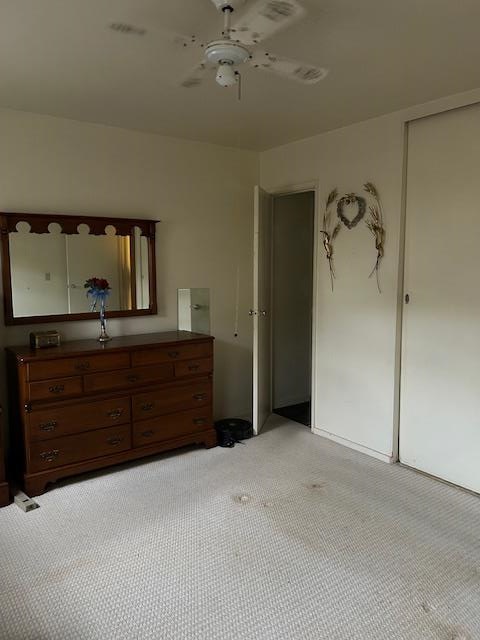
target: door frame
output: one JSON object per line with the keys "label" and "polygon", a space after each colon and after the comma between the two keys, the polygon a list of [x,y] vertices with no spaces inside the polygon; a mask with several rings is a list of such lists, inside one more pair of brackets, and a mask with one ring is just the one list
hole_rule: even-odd
{"label": "door frame", "polygon": [[[311,362],[311,422],[310,431],[313,432],[316,426],[316,359],[317,355],[316,342],[317,298],[318,266],[318,250],[319,244],[318,240],[319,230],[320,208],[319,204],[320,186],[320,181],[311,181],[307,182],[290,184],[271,190],[267,191],[274,199],[278,197],[298,194],[308,192],[313,192],[314,196],[313,253],[312,266],[313,272],[312,285],[313,289],[312,294],[312,329]],[[273,374],[273,332],[271,329],[271,359],[270,366]],[[271,403],[273,403],[273,377],[272,375],[270,395],[271,393]],[[271,266],[273,275],[273,252],[272,250]],[[271,313],[270,322],[272,330],[273,317],[273,313]],[[272,303],[273,301],[273,279],[272,281]]]}

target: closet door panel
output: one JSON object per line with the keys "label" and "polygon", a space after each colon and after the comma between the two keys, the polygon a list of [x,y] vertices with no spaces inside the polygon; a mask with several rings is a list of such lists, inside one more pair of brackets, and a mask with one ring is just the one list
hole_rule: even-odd
{"label": "closet door panel", "polygon": [[400,458],[403,463],[480,493],[480,193],[477,187],[480,173],[480,106],[472,106],[416,121],[409,125],[408,147],[405,290],[410,302],[404,304],[400,420]]}

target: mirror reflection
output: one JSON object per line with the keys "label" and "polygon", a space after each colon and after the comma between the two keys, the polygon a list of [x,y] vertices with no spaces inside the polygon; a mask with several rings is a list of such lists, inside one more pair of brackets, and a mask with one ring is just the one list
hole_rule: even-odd
{"label": "mirror reflection", "polygon": [[192,288],[188,289],[178,289],[178,329],[198,333],[210,335],[210,294],[208,288]]}
{"label": "mirror reflection", "polygon": [[51,223],[48,228],[49,233],[30,233],[30,225],[26,222],[19,222],[16,231],[9,234],[13,313],[15,317],[86,313],[91,312],[91,302],[86,296],[85,282],[92,277],[108,279],[111,290],[106,302],[107,311],[122,311],[148,309],[150,304],[149,293],[149,270],[148,239],[141,234],[141,229],[136,226],[130,235],[115,235],[116,231],[112,226],[106,228],[105,235],[90,235],[88,225],[79,224],[77,234],[62,233],[59,224]]}

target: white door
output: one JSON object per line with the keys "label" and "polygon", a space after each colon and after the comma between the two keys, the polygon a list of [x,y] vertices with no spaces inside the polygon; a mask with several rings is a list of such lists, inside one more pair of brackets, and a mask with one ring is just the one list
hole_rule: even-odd
{"label": "white door", "polygon": [[404,305],[403,343],[400,420],[400,460],[404,463],[466,488],[480,492],[480,197],[478,187],[480,168],[480,106],[472,106],[413,122],[409,128],[408,153],[405,283],[405,292],[410,298]]}
{"label": "white door", "polygon": [[253,425],[254,433],[258,434],[271,413],[271,283],[271,257],[272,223],[273,197],[257,186],[254,195],[254,305],[252,310],[254,327],[253,336]]}

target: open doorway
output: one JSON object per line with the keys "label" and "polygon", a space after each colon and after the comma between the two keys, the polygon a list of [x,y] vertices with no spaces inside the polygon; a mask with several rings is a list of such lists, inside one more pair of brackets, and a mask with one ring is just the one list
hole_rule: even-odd
{"label": "open doorway", "polygon": [[307,191],[276,196],[273,200],[272,259],[272,401],[274,413],[309,427],[311,426],[312,346],[313,272],[314,246],[314,225],[315,191]]}

